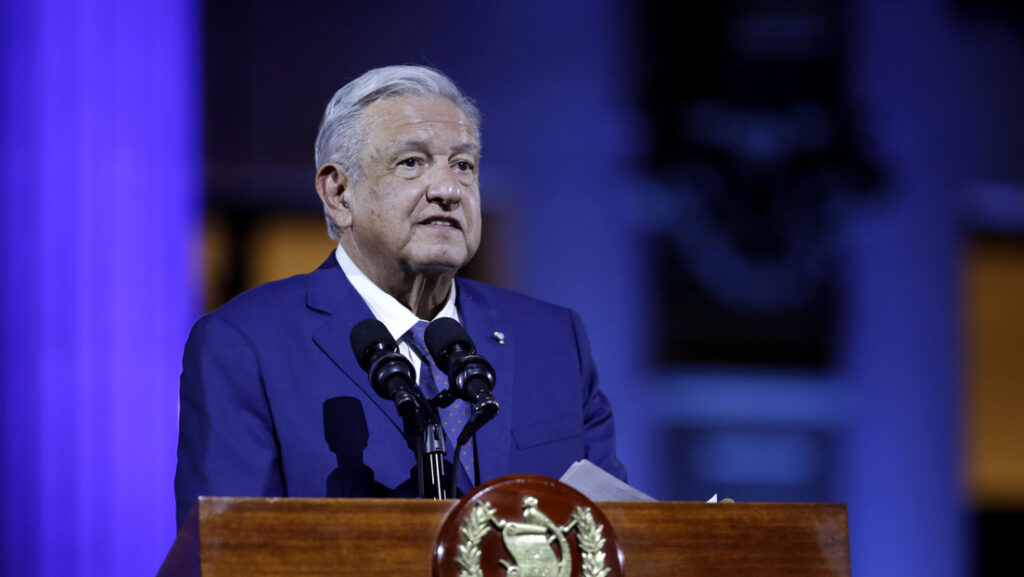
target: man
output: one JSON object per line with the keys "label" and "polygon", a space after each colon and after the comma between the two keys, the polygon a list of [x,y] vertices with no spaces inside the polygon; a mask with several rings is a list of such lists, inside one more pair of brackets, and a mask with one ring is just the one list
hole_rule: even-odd
{"label": "man", "polygon": [[[584,328],[576,313],[516,293],[454,276],[476,253],[481,237],[479,170],[480,149],[479,112],[447,77],[429,68],[397,66],[372,70],[339,90],[328,105],[316,141],[316,189],[323,203],[329,232],[340,246],[317,271],[256,287],[198,321],[187,343],[183,363],[178,467],[175,482],[179,528],[199,495],[349,497],[416,496],[415,462],[394,404],[374,393],[349,344],[350,330],[362,319],[379,318],[398,342],[400,352],[412,361],[423,385],[434,373],[431,358],[417,349],[414,335],[428,321],[445,316],[459,320],[498,375],[494,394],[501,410],[456,457],[460,489],[471,489],[474,468],[479,467],[481,482],[511,473],[533,473],[559,477],[573,461],[587,458],[623,480],[626,472],[616,456],[611,408],[600,391]],[[444,411],[449,460],[466,406]]]}

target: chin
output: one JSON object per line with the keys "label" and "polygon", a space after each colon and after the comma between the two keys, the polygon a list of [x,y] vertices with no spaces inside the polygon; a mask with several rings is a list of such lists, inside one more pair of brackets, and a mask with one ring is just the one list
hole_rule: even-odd
{"label": "chin", "polygon": [[467,264],[470,260],[472,256],[467,250],[463,249],[445,251],[440,254],[436,252],[421,259],[415,259],[412,264],[412,268],[417,272],[423,274],[443,274],[448,273],[453,274]]}

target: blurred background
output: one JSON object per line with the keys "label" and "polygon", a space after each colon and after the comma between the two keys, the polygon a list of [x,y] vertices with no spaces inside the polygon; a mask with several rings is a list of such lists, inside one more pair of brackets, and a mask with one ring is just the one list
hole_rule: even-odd
{"label": "blurred background", "polygon": [[620,453],[634,485],[662,500],[705,500],[714,493],[745,501],[823,501],[848,503],[854,575],[953,576],[1008,574],[1024,532],[1024,160],[1024,8],[1010,0],[883,1],[734,0],[670,4],[651,0],[472,2],[154,0],[136,5],[115,0],[9,0],[1,7],[3,160],[2,345],[2,571],[12,576],[154,575],[174,537],[173,492],[178,378],[183,341],[198,316],[255,284],[316,268],[332,248],[313,187],[313,142],[323,107],[337,88],[371,67],[399,63],[435,65],[455,79],[483,110],[485,244],[466,274],[577,309],[588,326],[603,385],[616,410]]}

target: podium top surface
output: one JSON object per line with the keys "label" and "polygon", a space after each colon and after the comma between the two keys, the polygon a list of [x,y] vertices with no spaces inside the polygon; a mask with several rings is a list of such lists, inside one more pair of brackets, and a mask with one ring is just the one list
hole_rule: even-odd
{"label": "podium top surface", "polygon": [[[436,538],[447,513],[455,507],[456,500],[243,498],[201,498],[176,540],[160,572],[160,576],[294,575],[317,576],[356,574],[368,577],[430,575]],[[613,527],[624,555],[624,574],[640,577],[667,575],[766,576],[850,576],[847,514],[845,504],[641,502],[598,502],[598,506]]]}

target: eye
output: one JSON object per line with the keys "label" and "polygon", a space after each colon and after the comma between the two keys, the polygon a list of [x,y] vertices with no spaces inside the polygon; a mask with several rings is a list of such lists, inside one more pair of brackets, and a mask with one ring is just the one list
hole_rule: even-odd
{"label": "eye", "polygon": [[455,168],[460,171],[468,172],[472,172],[475,168],[473,164],[468,161],[463,160],[455,162]]}
{"label": "eye", "polygon": [[411,157],[403,159],[399,162],[399,166],[411,168],[416,168],[422,164],[422,159],[415,157]]}

